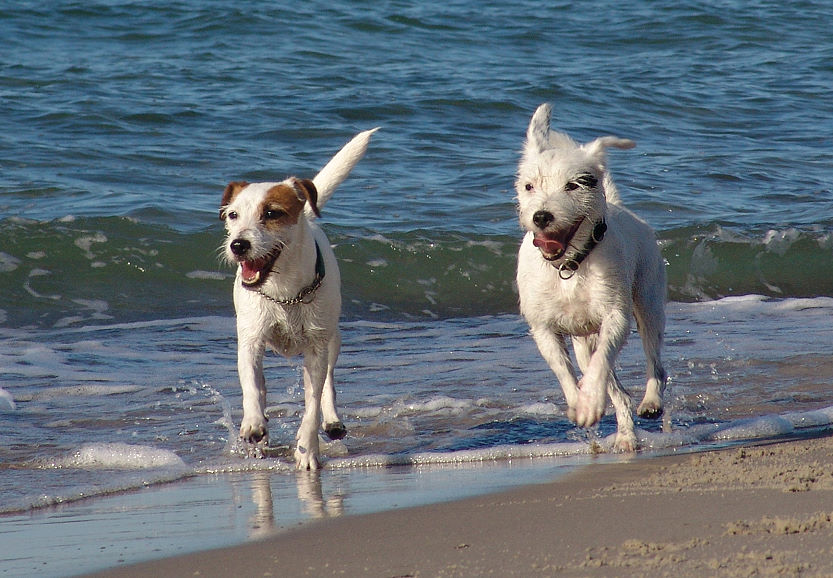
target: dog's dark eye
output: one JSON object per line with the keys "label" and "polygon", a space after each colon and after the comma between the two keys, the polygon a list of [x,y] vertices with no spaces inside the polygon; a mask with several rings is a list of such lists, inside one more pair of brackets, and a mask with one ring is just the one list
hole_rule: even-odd
{"label": "dog's dark eye", "polygon": [[278,219],[286,215],[285,211],[278,209],[268,209],[264,212],[263,216],[265,220],[273,220]]}
{"label": "dog's dark eye", "polygon": [[526,183],[524,188],[525,188],[526,191],[531,191],[535,188],[534,187],[531,183]]}
{"label": "dog's dark eye", "polygon": [[564,188],[566,192],[573,191],[581,187],[586,188],[594,188],[597,184],[597,178],[588,173],[580,175],[573,180],[567,183]]}
{"label": "dog's dark eye", "polygon": [[574,180],[579,185],[588,188],[594,188],[597,184],[597,179],[591,174],[587,173],[581,175]]}
{"label": "dog's dark eye", "polygon": [[230,211],[225,214],[225,215],[227,219],[232,220],[236,220],[238,217],[238,213],[235,211]]}

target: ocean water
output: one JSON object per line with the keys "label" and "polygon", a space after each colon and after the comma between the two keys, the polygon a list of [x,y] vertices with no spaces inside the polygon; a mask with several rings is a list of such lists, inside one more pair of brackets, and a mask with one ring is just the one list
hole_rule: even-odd
{"label": "ocean water", "polygon": [[[0,11],[0,345],[0,533],[18,554],[0,554],[0,575],[62,575],[181,551],[188,522],[152,542],[130,532],[123,545],[68,568],[62,564],[118,525],[126,489],[166,496],[136,524],[153,524],[158,511],[199,510],[199,498],[181,495],[222,484],[235,499],[206,506],[227,514],[242,502],[258,505],[213,539],[244,540],[261,528],[382,507],[370,496],[390,495],[386,507],[458,496],[461,478],[471,493],[541,479],[566,466],[588,462],[616,427],[611,415],[590,433],[570,425],[557,381],[540,358],[518,314],[513,268],[520,239],[513,190],[515,167],[529,117],[542,101],[554,103],[553,125],[582,141],[608,133],[637,140],[636,150],[611,152],[609,163],[626,204],[654,226],[667,263],[669,295],[665,364],[670,376],[665,423],[637,422],[645,455],[767,438],[824,433],[833,423],[833,112],[829,97],[833,79],[833,7],[823,2],[505,2],[310,2],[288,8],[279,3],[87,1],[59,0],[50,3],[20,2]],[[367,154],[324,210],[323,222],[340,262],[343,281],[343,350],[335,378],[348,438],[326,446],[326,471],[311,481],[293,474],[290,449],[303,402],[298,360],[267,357],[271,450],[265,460],[245,460],[233,451],[241,414],[236,371],[231,269],[217,258],[224,234],[216,212],[226,182],[313,175],[355,132],[380,125]],[[643,385],[642,351],[635,334],[618,360],[621,379],[638,397]],[[46,531],[57,537],[50,547],[33,546]],[[72,534],[86,515],[88,531]]]}

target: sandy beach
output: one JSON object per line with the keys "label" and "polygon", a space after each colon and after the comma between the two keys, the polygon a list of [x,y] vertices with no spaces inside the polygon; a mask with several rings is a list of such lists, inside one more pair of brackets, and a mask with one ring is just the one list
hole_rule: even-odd
{"label": "sandy beach", "polygon": [[324,520],[237,547],[213,550],[108,570],[97,576],[367,576],[390,577],[443,576],[777,576],[833,576],[833,436],[584,467],[554,482],[447,503]]}

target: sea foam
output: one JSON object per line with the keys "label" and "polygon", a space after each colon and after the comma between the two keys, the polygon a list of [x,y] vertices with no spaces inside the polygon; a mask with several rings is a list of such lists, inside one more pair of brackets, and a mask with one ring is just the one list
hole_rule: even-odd
{"label": "sea foam", "polygon": [[6,407],[12,410],[16,409],[16,405],[12,395],[5,390],[0,387],[0,409],[4,409]]}
{"label": "sea foam", "polygon": [[51,465],[58,468],[103,469],[135,470],[165,468],[185,469],[188,467],[182,459],[171,451],[147,446],[118,443],[95,443],[84,445],[67,457],[54,461]]}

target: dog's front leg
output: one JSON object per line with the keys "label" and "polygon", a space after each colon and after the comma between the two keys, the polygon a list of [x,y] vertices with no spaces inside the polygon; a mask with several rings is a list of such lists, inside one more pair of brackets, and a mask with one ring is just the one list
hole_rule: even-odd
{"label": "dog's front leg", "polygon": [[596,346],[591,356],[587,369],[579,383],[579,388],[575,410],[575,423],[582,427],[591,427],[600,421],[604,413],[606,402],[607,385],[611,375],[615,360],[626,338],[629,327],[629,318],[620,312],[615,311],[608,314],[602,323],[596,341]]}
{"label": "dog's front leg", "polygon": [[295,454],[297,468],[303,470],[316,470],[320,468],[319,455],[319,441],[318,432],[321,421],[321,398],[327,373],[327,360],[328,356],[326,348],[317,348],[304,353],[304,381],[305,403],[304,414],[296,436],[297,444]]}
{"label": "dog's front leg", "polygon": [[575,421],[575,410],[578,397],[578,384],[575,372],[567,348],[566,337],[562,334],[554,333],[549,327],[543,326],[532,326],[531,331],[540,352],[547,363],[556,376],[562,388],[568,407],[568,417],[571,421]]}
{"label": "dog's front leg", "polygon": [[266,391],[263,367],[264,346],[260,343],[247,340],[239,340],[238,347],[238,371],[243,397],[243,417],[240,430],[240,438],[248,443],[268,443],[267,419],[265,415]]}

